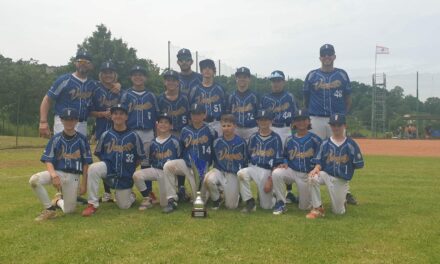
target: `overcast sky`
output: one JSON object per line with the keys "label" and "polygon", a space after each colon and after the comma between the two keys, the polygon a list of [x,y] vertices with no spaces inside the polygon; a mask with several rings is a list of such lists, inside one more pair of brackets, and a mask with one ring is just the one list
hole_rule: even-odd
{"label": "overcast sky", "polygon": [[174,46],[188,48],[203,55],[223,62],[232,68],[246,66],[259,76],[268,76],[272,70],[279,69],[291,77],[303,79],[309,70],[319,67],[319,47],[326,42],[335,45],[337,57],[335,66],[345,69],[353,80],[371,84],[371,75],[374,71],[375,45],[381,45],[390,48],[390,55],[378,55],[377,71],[386,73],[388,77],[388,90],[397,85],[404,87],[406,94],[415,94],[416,81],[416,70],[420,73],[420,96],[422,100],[434,96],[440,97],[440,0],[403,1],[399,0],[342,0],[297,0],[209,1],[187,0],[183,1],[171,0],[166,1],[128,0],[124,1],[44,0],[12,1],[0,0],[0,37],[0,54],[15,59],[26,59],[33,58],[50,65],[64,65],[76,51],[76,45],[80,43],[96,29],[96,25],[103,23],[110,29],[114,37],[121,38],[130,46],[137,49],[139,57],[150,58],[162,68],[167,67],[167,41],[171,41]]}

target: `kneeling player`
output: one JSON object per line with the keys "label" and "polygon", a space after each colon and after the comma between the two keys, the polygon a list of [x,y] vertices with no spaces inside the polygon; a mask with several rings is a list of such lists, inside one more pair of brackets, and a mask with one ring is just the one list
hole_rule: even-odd
{"label": "kneeling player", "polygon": [[346,127],[345,116],[341,114],[335,114],[330,117],[329,123],[332,131],[332,136],[321,144],[320,149],[314,161],[316,165],[314,169],[309,174],[309,185],[313,208],[306,218],[313,219],[324,216],[324,209],[322,205],[320,190],[319,184],[323,184],[327,185],[331,201],[333,214],[345,214],[346,195],[348,190],[348,183],[353,176],[355,169],[360,169],[365,165],[359,148],[357,144],[353,139],[345,137],[345,129]]}
{"label": "kneeling player", "polygon": [[298,188],[299,202],[299,208],[302,210],[310,210],[311,204],[310,194],[308,184],[308,173],[312,170],[314,166],[311,162],[312,159],[317,153],[322,140],[316,135],[308,131],[310,128],[310,118],[306,109],[296,110],[292,123],[295,130],[296,128],[296,134],[289,136],[286,141],[284,148],[284,158],[287,160],[287,164],[283,164],[273,171],[272,175],[273,181],[273,190],[276,197],[277,201],[272,214],[278,215],[284,213],[287,209],[285,205],[286,201],[284,194],[285,184],[291,184],[295,182]]}
{"label": "kneeling player", "polygon": [[87,189],[88,193],[88,207],[82,211],[82,216],[89,216],[95,213],[99,206],[99,199],[98,195],[99,183],[101,179],[105,179],[110,186],[115,189],[116,202],[119,208],[124,209],[129,209],[135,200],[134,194],[132,193],[133,181],[132,176],[141,160],[146,158],[141,140],[135,131],[128,130],[126,123],[128,116],[126,106],[119,104],[111,107],[111,118],[113,122],[113,127],[102,134],[94,154],[100,159],[100,162],[93,163],[89,168]]}
{"label": "kneeling player", "polygon": [[240,193],[243,200],[246,204],[242,211],[244,213],[248,213],[256,210],[255,200],[252,195],[250,184],[252,179],[257,185],[260,202],[260,206],[264,209],[272,209],[274,202],[272,191],[265,190],[266,183],[270,178],[273,169],[283,162],[282,155],[282,142],[280,136],[271,130],[272,119],[273,117],[272,112],[265,110],[259,110],[257,114],[257,122],[259,131],[250,137],[248,145],[248,149],[249,167],[239,170],[237,174],[240,185]]}
{"label": "kneeling player", "polygon": [[165,213],[169,213],[176,209],[178,197],[176,193],[177,175],[183,175],[188,179],[191,186],[193,199],[195,199],[198,187],[191,169],[191,160],[193,156],[206,162],[210,167],[212,160],[212,144],[216,134],[204,121],[206,114],[205,107],[201,104],[192,104],[190,111],[191,124],[184,127],[181,132],[180,140],[183,145],[182,148],[182,159],[171,160],[165,163],[164,167],[164,171],[166,178],[168,206],[162,211]]}
{"label": "kneeling player", "polygon": [[[78,122],[78,113],[75,109],[65,108],[60,116],[64,129],[62,132],[55,135],[50,139],[40,160],[45,163],[47,170],[33,175],[29,181],[32,188],[45,208],[45,210],[34,220],[39,221],[50,219],[56,217],[56,207],[60,207],[64,213],[71,213],[75,211],[77,200],[78,187],[80,179],[80,175],[83,174],[83,180],[80,189],[80,194],[84,194],[86,191],[88,164],[92,163],[91,151],[86,137],[75,131],[75,127]],[[47,192],[43,185],[48,185],[52,184],[59,192],[51,203]]]}
{"label": "kneeling player", "polygon": [[133,176],[134,183],[142,195],[143,199],[138,210],[144,210],[152,207],[151,197],[149,197],[149,190],[144,182],[147,180],[154,181],[158,181],[160,193],[160,205],[164,208],[167,204],[165,185],[165,176],[163,170],[164,164],[169,160],[174,160],[180,158],[181,149],[179,140],[173,135],[171,135],[172,123],[171,116],[165,113],[161,113],[158,117],[156,128],[157,137],[151,143],[149,152],[149,163],[152,167],[136,171]]}
{"label": "kneeling player", "polygon": [[213,202],[212,209],[217,210],[223,201],[220,193],[223,192],[225,204],[226,208],[231,209],[237,208],[239,200],[239,186],[237,176],[237,172],[246,165],[246,143],[241,137],[235,134],[236,125],[234,116],[231,114],[221,116],[221,124],[223,135],[221,138],[217,138],[214,142],[214,168],[207,173],[205,177],[204,182],[210,194],[210,197]]}

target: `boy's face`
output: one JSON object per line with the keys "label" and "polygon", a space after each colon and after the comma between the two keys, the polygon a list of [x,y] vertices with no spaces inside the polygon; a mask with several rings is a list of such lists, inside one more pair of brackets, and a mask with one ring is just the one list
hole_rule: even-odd
{"label": "boy's face", "polygon": [[139,72],[136,72],[131,75],[131,80],[134,86],[143,86],[145,84],[146,80],[147,79],[145,75]]}
{"label": "boy's face", "polygon": [[236,125],[234,123],[230,122],[226,122],[222,121],[221,124],[223,135],[230,136],[234,134],[235,132]]}
{"label": "boy's face", "polygon": [[271,83],[272,92],[277,93],[282,92],[284,89],[285,81],[281,79],[274,79],[276,80],[272,80]]}
{"label": "boy's face", "polygon": [[306,118],[301,118],[299,119],[295,119],[293,123],[293,124],[296,128],[298,130],[308,130],[308,128],[310,124],[310,119]]}
{"label": "boy's face", "polygon": [[267,118],[261,118],[257,120],[257,122],[259,129],[270,129],[270,128],[272,124],[272,120]]}
{"label": "boy's face", "polygon": [[238,90],[242,92],[247,90],[249,86],[250,80],[251,79],[247,76],[242,74],[238,74],[240,75],[237,75],[236,80]]}
{"label": "boy's face", "polygon": [[73,130],[78,122],[78,119],[67,118],[65,119],[61,119],[63,125],[65,130]]}
{"label": "boy's face", "polygon": [[113,83],[116,79],[116,72],[113,71],[109,69],[105,70],[104,69],[101,73],[101,78],[104,83],[109,84]]}
{"label": "boy's face", "polygon": [[191,66],[193,62],[193,60],[188,58],[181,58],[180,60],[179,58],[177,62],[181,70],[185,72],[190,70],[191,68]]}
{"label": "boy's face", "polygon": [[169,120],[165,118],[161,118],[157,123],[157,131],[161,133],[169,133],[172,127],[172,125]]}
{"label": "boy's face", "polygon": [[128,118],[128,115],[122,110],[115,110],[111,115],[111,119],[115,125],[120,125],[125,124]]}
{"label": "boy's face", "polygon": [[168,78],[164,80],[164,84],[167,91],[176,91],[179,87],[179,80],[172,78]]}
{"label": "boy's face", "polygon": [[215,72],[214,69],[213,69],[209,67],[206,67],[202,69],[201,72],[203,77],[210,78],[214,77]]}
{"label": "boy's face", "polygon": [[332,124],[330,125],[332,132],[333,136],[343,136],[346,128],[346,125],[344,124]]}
{"label": "boy's face", "polygon": [[202,123],[204,121],[205,117],[206,114],[204,113],[191,113],[191,119],[193,123],[198,124]]}

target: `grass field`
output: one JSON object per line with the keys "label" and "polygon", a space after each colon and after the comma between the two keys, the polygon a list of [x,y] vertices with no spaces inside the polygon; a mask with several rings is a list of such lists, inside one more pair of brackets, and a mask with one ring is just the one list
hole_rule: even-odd
{"label": "grass field", "polygon": [[[93,218],[82,218],[79,213],[85,206],[79,206],[76,213],[38,224],[33,220],[42,209],[40,204],[29,187],[28,180],[33,173],[45,169],[38,159],[43,149],[0,150],[0,177],[2,181],[0,188],[0,263],[239,263],[440,263],[440,240],[439,179],[440,163],[437,158],[423,158],[366,156],[366,168],[357,172],[350,188],[359,200],[359,206],[349,206],[347,214],[343,216],[336,216],[328,212],[326,218],[313,221],[305,219],[305,213],[290,205],[286,215],[273,216],[271,211],[257,210],[254,214],[244,215],[237,211],[209,211],[209,219],[194,219],[190,217],[191,205],[180,205],[178,211],[169,215],[162,214],[159,207],[143,212],[137,211],[137,206],[125,211],[117,209],[115,204],[104,204]],[[329,209],[329,197],[324,195],[324,205]]]}

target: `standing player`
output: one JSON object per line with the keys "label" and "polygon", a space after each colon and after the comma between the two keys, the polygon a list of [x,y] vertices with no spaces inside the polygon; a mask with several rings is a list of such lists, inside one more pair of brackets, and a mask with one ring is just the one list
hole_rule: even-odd
{"label": "standing player", "polygon": [[202,81],[202,75],[196,72],[192,71],[191,67],[193,63],[192,55],[190,50],[184,48],[179,50],[177,54],[177,63],[180,67],[181,71],[179,75],[180,88],[180,92],[184,95],[189,99],[190,92],[195,86],[199,85]]}
{"label": "standing player", "polygon": [[191,170],[191,157],[196,157],[208,163],[209,167],[212,162],[212,146],[214,138],[216,138],[216,132],[203,122],[206,116],[205,107],[200,104],[193,104],[190,111],[191,119],[191,123],[183,128],[180,136],[180,140],[183,145],[182,148],[182,159],[171,160],[165,163],[164,167],[164,171],[166,178],[167,189],[169,192],[167,193],[168,205],[163,211],[166,213],[172,212],[178,206],[176,202],[178,199],[176,192],[176,177],[179,175],[184,175],[189,180],[192,191],[192,196],[195,200],[197,188],[194,176]]}
{"label": "standing player", "polygon": [[255,92],[251,91],[249,88],[251,74],[249,69],[245,67],[239,67],[235,73],[237,88],[229,97],[227,108],[228,112],[234,115],[237,126],[236,133],[244,139],[248,141],[251,135],[258,131],[255,118],[258,109],[259,103],[258,97]]}
{"label": "standing player", "polygon": [[[172,134],[179,138],[180,136],[180,132],[185,125],[187,125],[188,121],[189,103],[186,95],[181,93],[179,86],[179,75],[176,71],[172,70],[167,70],[163,73],[165,88],[165,92],[158,97],[159,110],[163,113],[167,113],[172,120]],[[179,189],[178,193],[180,202],[188,199],[185,188],[185,176],[178,176],[178,185]]]}
{"label": "standing player", "polygon": [[[132,87],[125,92],[122,97],[121,102],[128,110],[128,116],[127,127],[137,133],[141,139],[147,156],[145,160],[141,164],[141,168],[148,168],[149,166],[148,161],[149,147],[154,137],[154,128],[156,121],[158,111],[159,112],[157,100],[156,96],[151,92],[146,89],[145,84],[147,80],[147,70],[140,66],[135,66],[130,70]],[[157,201],[152,189],[152,182],[147,180],[147,188],[154,203]]]}
{"label": "standing player", "polygon": [[344,114],[332,114],[329,122],[332,132],[332,136],[321,144],[319,151],[314,161],[316,165],[314,169],[309,173],[310,181],[310,188],[313,210],[305,217],[312,219],[323,217],[325,213],[322,203],[319,184],[326,184],[331,201],[333,214],[344,214],[346,210],[345,205],[346,199],[346,195],[348,191],[348,182],[352,179],[355,169],[360,169],[365,165],[358,145],[354,140],[345,136],[346,123]]}
{"label": "standing player", "polygon": [[206,174],[204,182],[210,194],[210,197],[213,202],[212,209],[217,210],[223,202],[220,192],[224,192],[224,199],[226,208],[231,209],[237,208],[239,200],[239,185],[236,173],[247,165],[247,154],[246,143],[243,138],[235,134],[236,125],[234,116],[231,114],[226,114],[221,117],[221,123],[223,135],[222,137],[215,139],[213,146],[214,146],[214,168]]}
{"label": "standing player", "polygon": [[288,137],[284,146],[284,157],[287,162],[281,165],[272,172],[273,182],[273,190],[276,197],[277,201],[272,214],[278,215],[284,213],[287,209],[285,205],[286,199],[284,196],[284,192],[285,184],[291,184],[295,182],[297,186],[298,192],[299,208],[302,210],[309,210],[311,207],[311,202],[308,181],[308,174],[315,166],[310,162],[317,154],[322,140],[314,134],[308,131],[310,128],[310,119],[306,108],[296,111],[293,120],[293,127],[296,131],[296,133]]}
{"label": "standing player", "polygon": [[[281,71],[277,70],[272,72],[269,78],[271,82],[271,86],[272,92],[262,97],[261,104],[261,109],[268,109],[272,110],[274,114],[274,118],[272,126],[272,130],[279,134],[283,143],[284,144],[288,136],[292,135],[291,130],[291,124],[293,117],[293,115],[297,108],[295,100],[292,94],[284,90],[285,82],[285,74]],[[292,187],[289,183],[287,186],[287,192],[286,199],[287,203],[298,202],[295,196],[292,191]]]}
{"label": "standing player", "polygon": [[128,117],[128,112],[125,105],[119,104],[111,108],[111,118],[114,126],[109,130],[103,133],[95,150],[95,155],[101,160],[92,164],[88,170],[88,182],[87,186],[88,196],[88,206],[82,212],[82,216],[91,216],[98,210],[99,204],[98,192],[100,179],[105,179],[110,186],[115,189],[116,203],[120,209],[129,209],[134,202],[135,198],[132,192],[133,182],[132,176],[140,162],[146,158],[141,140],[136,132],[129,129],[126,124]]}
{"label": "standing player", "polygon": [[279,164],[283,163],[282,150],[282,142],[280,136],[271,129],[273,114],[267,110],[259,110],[257,114],[257,122],[259,131],[251,136],[248,145],[248,149],[249,167],[239,170],[237,174],[240,185],[240,193],[242,200],[246,202],[246,206],[242,210],[243,213],[249,213],[256,210],[256,204],[251,191],[250,181],[252,180],[257,184],[258,194],[260,201],[260,206],[264,209],[272,209],[274,202],[272,191],[268,192],[265,192],[264,187],[267,181],[270,180],[272,170],[276,168]]}
{"label": "standing player", "polygon": [[[99,79],[100,81],[92,96],[92,103],[90,115],[96,118],[95,123],[95,137],[97,141],[103,133],[108,130],[112,127],[110,108],[120,102],[121,92],[113,92],[112,89],[118,78],[115,65],[111,61],[107,61],[102,64],[100,68]],[[104,182],[104,193],[102,197],[102,202],[106,202],[113,201],[109,186]]]}
{"label": "standing player", "polygon": [[78,113],[79,117],[79,121],[76,127],[76,130],[87,137],[87,127],[88,109],[91,103],[92,94],[96,87],[96,83],[93,79],[88,79],[88,75],[93,68],[91,55],[84,51],[78,51],[75,58],[75,62],[76,72],[69,74],[65,74],[59,77],[53,84],[43,99],[40,106],[40,113],[39,132],[41,136],[49,138],[51,133],[48,123],[48,113],[53,101],[54,103],[55,112],[54,125],[54,135],[63,131],[63,126],[59,116],[65,108],[74,108]]}
{"label": "standing player", "polygon": [[[330,44],[326,44],[320,47],[320,54],[321,68],[313,70],[307,74],[304,84],[303,92],[304,94],[304,103],[311,116],[312,132],[319,136],[323,140],[329,138],[331,134],[331,130],[329,124],[329,118],[333,113],[347,114],[352,106],[350,79],[344,70],[334,67],[334,62],[336,58],[334,46]],[[346,201],[350,204],[358,204],[352,193],[348,192]]]}
{"label": "standing player", "polygon": [[170,160],[174,160],[180,158],[181,152],[181,147],[178,138],[171,134],[172,122],[172,118],[167,113],[163,113],[158,116],[156,128],[157,137],[152,142],[149,155],[151,168],[144,169],[136,171],[133,176],[134,183],[142,195],[143,199],[138,210],[142,211],[152,207],[151,199],[145,184],[145,180],[155,180],[159,182],[160,196],[160,205],[164,208],[167,204],[166,193],[165,176],[163,171],[163,167],[166,162]]}
{"label": "standing player", "polygon": [[226,94],[222,86],[219,85],[214,82],[214,78],[216,71],[215,62],[209,59],[200,61],[199,63],[203,78],[202,83],[198,85],[191,91],[190,98],[190,104],[195,104],[193,103],[201,104],[205,107],[206,113],[206,122],[208,122],[211,127],[221,135],[220,123],[220,119],[222,114],[225,110]]}
{"label": "standing player", "polygon": [[[33,175],[30,179],[29,182],[33,190],[43,205],[45,209],[35,220],[42,221],[56,217],[56,208],[60,207],[64,213],[71,213],[75,211],[77,194],[81,173],[83,177],[80,189],[81,195],[86,192],[88,164],[92,163],[91,151],[86,137],[75,131],[75,127],[78,122],[78,113],[75,109],[67,108],[61,112],[60,116],[63,127],[63,131],[54,135],[49,141],[40,160],[45,163],[47,170]],[[47,192],[43,185],[48,185],[52,184],[59,192],[51,203]]]}

